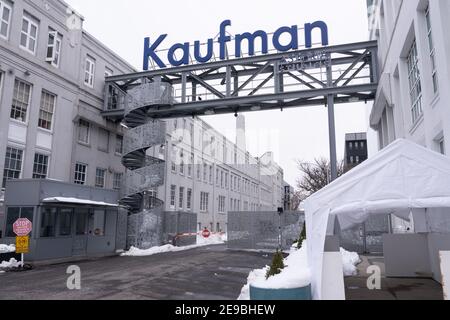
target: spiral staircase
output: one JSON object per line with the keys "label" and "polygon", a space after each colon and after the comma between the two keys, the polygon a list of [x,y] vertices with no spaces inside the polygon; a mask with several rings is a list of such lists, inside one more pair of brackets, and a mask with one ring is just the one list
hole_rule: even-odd
{"label": "spiral staircase", "polygon": [[123,101],[125,113],[123,123],[128,128],[124,136],[124,149],[122,161],[127,170],[124,178],[120,203],[129,209],[127,247],[133,246],[141,249],[145,249],[162,244],[162,216],[164,202],[156,197],[156,190],[164,184],[165,166],[165,161],[156,156],[159,152],[159,147],[166,144],[166,126],[165,122],[149,118],[146,113],[151,109],[161,106],[173,104],[173,89],[170,84],[155,80],[154,82],[142,84],[127,91],[124,96]]}

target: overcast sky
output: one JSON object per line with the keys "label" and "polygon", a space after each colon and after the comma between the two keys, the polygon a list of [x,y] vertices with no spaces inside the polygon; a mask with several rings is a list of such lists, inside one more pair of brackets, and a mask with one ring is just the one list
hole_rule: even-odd
{"label": "overcast sky", "polygon": [[[143,37],[157,38],[161,34],[168,34],[165,44],[171,45],[177,42],[212,39],[218,32],[220,23],[226,19],[230,19],[233,25],[227,31],[234,34],[262,29],[269,33],[283,26],[300,25],[322,19],[328,24],[330,45],[364,41],[368,40],[366,0],[228,0],[224,1],[206,0],[186,0],[154,1],[132,0],[123,1],[113,0],[65,0],[85,18],[84,28],[138,69],[142,70]],[[259,112],[246,114],[247,129],[249,138],[248,149],[254,156],[259,156],[268,151],[274,151],[277,162],[284,168],[285,180],[294,185],[299,175],[295,162],[296,158],[311,162],[318,157],[329,157],[327,109],[323,106],[277,111]],[[355,103],[336,106],[336,121],[338,157],[343,159],[345,133],[368,131],[368,106],[361,103]],[[233,115],[205,117],[207,122],[234,141],[235,119]]]}

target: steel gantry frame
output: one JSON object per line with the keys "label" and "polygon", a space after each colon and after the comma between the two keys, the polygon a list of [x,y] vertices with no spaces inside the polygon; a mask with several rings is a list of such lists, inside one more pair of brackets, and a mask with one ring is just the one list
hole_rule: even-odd
{"label": "steel gantry frame", "polygon": [[103,116],[112,120],[121,121],[128,104],[137,102],[129,94],[130,90],[156,81],[160,81],[171,85],[174,91],[172,104],[152,105],[146,110],[146,118],[165,119],[214,115],[280,109],[318,105],[328,106],[328,116],[330,147],[331,177],[333,181],[337,176],[337,166],[334,107],[335,103],[345,103],[362,101],[366,102],[375,98],[378,82],[377,53],[377,41],[371,41],[309,49],[213,62],[209,63],[168,68],[108,77],[105,88],[105,108]]}

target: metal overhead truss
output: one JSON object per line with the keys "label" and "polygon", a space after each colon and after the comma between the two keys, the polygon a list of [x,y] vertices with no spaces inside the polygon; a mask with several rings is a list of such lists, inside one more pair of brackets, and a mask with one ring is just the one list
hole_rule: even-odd
{"label": "metal overhead truss", "polygon": [[[331,179],[337,178],[337,165],[335,127],[334,104],[374,100],[378,86],[377,41],[364,42],[316,48],[213,62],[209,63],[168,68],[110,77],[106,78],[104,117],[117,121],[124,119],[126,109],[141,110],[134,117],[129,119],[129,123],[139,122],[141,117],[157,119],[177,118],[271,110],[306,106],[323,105],[328,106],[328,117],[330,145]],[[162,82],[170,86],[173,91],[173,100],[165,104],[140,105],[144,100],[130,94],[133,88],[145,88],[145,84]]]}
{"label": "metal overhead truss", "polygon": [[123,119],[125,98],[130,89],[145,83],[152,82],[157,78],[173,86],[175,99],[173,105],[157,106],[148,110],[147,115],[152,118],[174,118],[278,109],[317,105],[328,105],[328,96],[332,95],[335,103],[343,103],[374,100],[378,81],[377,72],[377,42],[371,41],[273,54],[162,69],[110,77],[106,79],[105,117],[117,120]]}

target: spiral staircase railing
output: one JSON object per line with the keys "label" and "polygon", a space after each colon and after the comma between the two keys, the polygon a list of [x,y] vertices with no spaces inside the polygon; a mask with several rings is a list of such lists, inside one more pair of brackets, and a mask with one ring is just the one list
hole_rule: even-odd
{"label": "spiral staircase railing", "polygon": [[152,82],[143,84],[126,92],[120,100],[124,105],[125,114],[123,122],[128,128],[124,136],[124,149],[122,163],[127,168],[122,187],[120,204],[129,208],[127,243],[128,248],[132,246],[143,249],[162,244],[162,226],[163,200],[157,198],[157,188],[164,185],[165,161],[153,156],[155,150],[159,150],[159,146],[165,145],[166,137],[166,126],[165,122],[147,117],[147,112],[152,109],[161,106],[173,104],[173,87],[169,84],[156,80]]}

